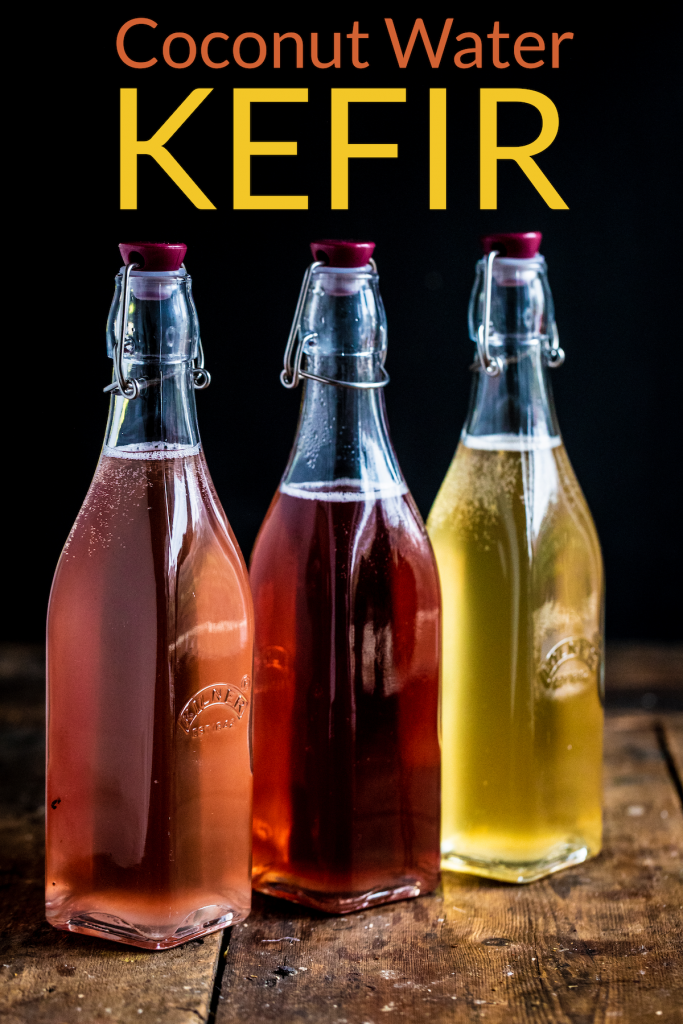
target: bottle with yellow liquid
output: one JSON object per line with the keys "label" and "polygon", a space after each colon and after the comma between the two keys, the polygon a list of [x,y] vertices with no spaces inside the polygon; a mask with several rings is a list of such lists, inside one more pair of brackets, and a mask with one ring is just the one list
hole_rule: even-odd
{"label": "bottle with yellow liquid", "polygon": [[426,524],[440,571],[443,604],[442,761],[442,867],[512,882],[528,882],[596,855],[601,847],[601,779],[603,708],[603,569],[596,529],[561,440],[546,369],[562,363],[544,257],[538,253],[541,234],[530,233],[487,236],[472,295],[469,316],[470,333],[477,346],[470,410],[457,450]]}

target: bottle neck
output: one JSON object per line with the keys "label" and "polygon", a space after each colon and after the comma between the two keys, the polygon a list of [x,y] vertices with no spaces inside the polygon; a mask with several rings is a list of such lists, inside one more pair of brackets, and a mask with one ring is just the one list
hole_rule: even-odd
{"label": "bottle neck", "polygon": [[307,381],[304,386],[299,422],[290,459],[282,483],[294,487],[304,485],[343,484],[363,492],[380,492],[387,487],[392,490],[405,484],[389,437],[383,391],[379,389],[357,391],[337,386]]}
{"label": "bottle neck", "polygon": [[[197,446],[199,442],[192,368],[199,338],[198,325],[191,293],[191,279],[184,271],[161,273],[133,272],[124,338],[122,367],[125,378],[137,380],[139,388],[138,397],[130,400],[118,394],[112,393],[105,443],[108,448],[138,447],[171,450]],[[108,351],[111,356],[120,335],[122,282],[119,274],[108,326]]]}
{"label": "bottle neck", "polygon": [[[283,480],[284,488],[321,485],[344,485],[363,492],[380,492],[405,487],[388,432],[383,387],[359,389],[307,380],[304,385],[298,428],[289,462]],[[379,292],[377,274],[369,268],[342,271],[324,267],[313,272],[301,323],[303,342],[303,369],[314,375],[351,383],[381,382],[386,349],[386,319]]]}
{"label": "bottle neck", "polygon": [[104,445],[109,448],[120,448],[128,446],[158,447],[162,449],[175,449],[198,446],[200,441],[197,423],[196,408],[190,361],[170,365],[160,360],[155,367],[149,360],[142,367],[133,361],[123,361],[127,378],[134,376],[142,383],[139,395],[134,401],[118,396],[112,396]]}
{"label": "bottle neck", "polygon": [[499,438],[522,437],[542,446],[559,443],[560,435],[542,344],[538,342],[508,342],[491,345],[491,353],[502,360],[502,372],[493,377],[484,372],[476,351],[469,410],[463,431],[466,439],[480,437]]}
{"label": "bottle neck", "polygon": [[[547,280],[545,260],[540,256],[529,259],[496,258],[491,264],[485,258],[478,265],[469,311],[470,336],[478,345],[473,366],[475,372],[468,414],[463,433],[465,442],[477,447],[476,438],[488,438],[490,447],[520,447],[553,446],[561,442],[547,369],[549,354],[556,338],[553,303]],[[486,304],[487,274],[490,274],[490,317],[486,334],[487,352],[482,342]],[[483,360],[499,367],[499,373],[485,373]]]}

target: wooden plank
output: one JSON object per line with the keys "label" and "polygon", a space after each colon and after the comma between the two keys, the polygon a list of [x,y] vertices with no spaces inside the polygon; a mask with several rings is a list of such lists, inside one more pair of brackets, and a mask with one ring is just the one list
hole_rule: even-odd
{"label": "wooden plank", "polygon": [[605,664],[606,670],[606,685],[608,689],[626,689],[641,690],[662,688],[678,690],[683,690],[683,645],[676,644],[635,643],[623,641],[612,641],[607,644]]}
{"label": "wooden plank", "polygon": [[253,916],[232,934],[215,1024],[250,1021],[307,1022],[313,1024],[377,1024],[397,1020],[418,1024],[473,1021],[546,1024],[632,1024],[679,1021],[683,994],[683,920],[680,875],[683,850],[683,816],[650,715],[640,714],[609,717],[606,732],[606,849],[598,859],[522,888],[448,873],[439,894],[345,917],[331,918],[279,901],[257,896]]}
{"label": "wooden plank", "polygon": [[606,704],[609,709],[640,709],[667,714],[683,711],[683,645],[673,645],[637,644],[625,642],[612,642],[607,645],[606,658]]}
{"label": "wooden plank", "polygon": [[23,657],[21,648],[10,648],[10,657],[0,657],[0,922],[0,1017],[4,1024],[126,1024],[150,1022],[157,1024],[196,1024],[207,1020],[221,941],[221,933],[163,952],[149,952],[52,929],[44,920],[44,705],[41,697],[40,650]]}
{"label": "wooden plank", "polygon": [[672,714],[661,717],[661,726],[666,746],[674,769],[677,775],[680,796],[683,791],[683,714]]}
{"label": "wooden plank", "polygon": [[606,704],[609,709],[642,709],[664,713],[683,711],[683,645],[638,644],[621,641],[614,641],[607,644],[606,659]]}
{"label": "wooden plank", "polygon": [[[164,952],[149,952],[55,930],[44,921],[42,855],[33,858],[29,877],[25,877],[27,862],[22,857],[12,864],[3,856],[3,897],[0,906],[5,925],[0,958],[0,1016],[5,1024],[90,1024],[105,1021],[127,1024],[143,1021],[170,1024],[196,1024],[207,1021],[220,945],[220,933]],[[17,818],[3,821],[2,840],[19,848],[29,846],[38,852],[42,821]]]}
{"label": "wooden plank", "polygon": [[[258,896],[255,915],[232,935],[217,1024],[234,1020],[358,1024],[396,1019],[420,1022],[469,1021],[609,1023],[679,1020],[681,997],[680,857],[683,850],[680,809],[653,728],[660,721],[672,762],[682,766],[683,717],[637,715],[615,717],[608,721],[606,760],[606,851],[599,860],[522,889],[449,874],[439,895],[343,918],[330,918]],[[6,927],[0,958],[0,1017],[8,1024],[59,1024],[144,1021],[166,1024],[206,1021],[220,937],[155,954],[54,931],[42,919],[42,650],[16,646],[0,648],[0,718],[6,730],[0,740],[0,914]]]}

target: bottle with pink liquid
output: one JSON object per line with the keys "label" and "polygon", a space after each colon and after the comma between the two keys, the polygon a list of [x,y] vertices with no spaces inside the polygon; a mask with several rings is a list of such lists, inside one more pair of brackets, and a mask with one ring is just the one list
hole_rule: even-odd
{"label": "bottle with pink liquid", "polygon": [[304,380],[300,420],[289,463],[260,531],[252,554],[251,577],[256,615],[254,753],[254,885],[258,890],[330,912],[343,913],[432,891],[437,882],[439,869],[439,750],[437,730],[440,642],[440,599],[436,565],[423,523],[402,475],[388,433],[383,394],[387,330],[371,243],[330,241],[311,244],[315,261],[306,273],[285,358],[282,382],[289,388]]}
{"label": "bottle with pink liquid", "polygon": [[208,385],[183,245],[142,243],[120,246],[125,265],[118,276],[108,327],[108,349],[115,363],[109,419],[102,453],[90,488],[64,548],[54,578],[48,613],[48,720],[46,917],[53,926],[153,949],[166,948],[240,921],[249,914],[252,780],[250,739],[253,612],[245,563],[212,484],[197,430],[194,390]]}

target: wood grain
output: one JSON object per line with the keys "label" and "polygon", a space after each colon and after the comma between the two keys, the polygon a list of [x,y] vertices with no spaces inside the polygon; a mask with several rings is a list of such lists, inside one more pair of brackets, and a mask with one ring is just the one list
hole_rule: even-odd
{"label": "wood grain", "polygon": [[[194,1024],[207,1021],[220,945],[220,934],[163,952],[150,952],[57,931],[44,921],[42,870],[40,858],[34,864],[38,877],[22,877],[24,864],[15,864],[20,870],[10,882],[11,890],[0,906],[6,927],[0,960],[0,1018],[6,1024],[73,1024],[152,1022],[156,1024]],[[21,843],[24,831],[31,823],[15,821],[15,838]],[[13,840],[11,823],[5,822],[4,840]]]}
{"label": "wood grain", "polygon": [[[22,648],[11,649],[12,659],[0,660],[0,922],[0,1018],[4,1024],[140,1024],[198,1024],[208,1018],[221,937],[220,933],[165,952],[149,952],[54,930],[44,919],[44,705],[41,695],[42,666],[35,651],[22,659]],[[35,683],[37,698],[31,700],[31,688]]]}
{"label": "wood grain", "polygon": [[607,644],[605,664],[607,689],[619,689],[644,690],[662,688],[683,691],[683,644],[672,644],[636,643],[624,641],[612,641]]}
{"label": "wood grain", "polygon": [[260,896],[251,919],[232,933],[216,1024],[246,1021],[308,1022],[312,1024],[379,1024],[383,1021],[442,1022],[475,1021],[546,1024],[679,1022],[683,1000],[683,924],[681,878],[683,817],[650,716],[638,714],[609,718],[606,737],[606,850],[598,859],[530,886],[519,887],[448,874],[440,894],[342,918],[330,918]]}
{"label": "wood grain", "polygon": [[[130,1024],[210,1024],[210,1003],[217,965],[226,964],[215,1023],[344,1024],[498,1022],[509,1024],[633,1024],[682,1021],[683,998],[683,814],[671,773],[683,774],[683,715],[627,714],[607,717],[605,771],[605,852],[596,860],[524,888],[448,874],[438,895],[336,919],[257,895],[253,917],[233,931],[224,961],[217,935],[164,952],[148,952],[53,930],[43,919],[43,761],[42,650],[17,646],[0,648],[0,918],[5,929],[0,943],[0,1018],[4,1024]],[[671,662],[670,651],[661,655],[657,678]],[[626,653],[633,672],[644,661]]]}
{"label": "wood grain", "polygon": [[683,783],[683,714],[669,714],[660,718],[660,724],[666,746],[679,782],[679,796],[683,799],[680,787]]}

